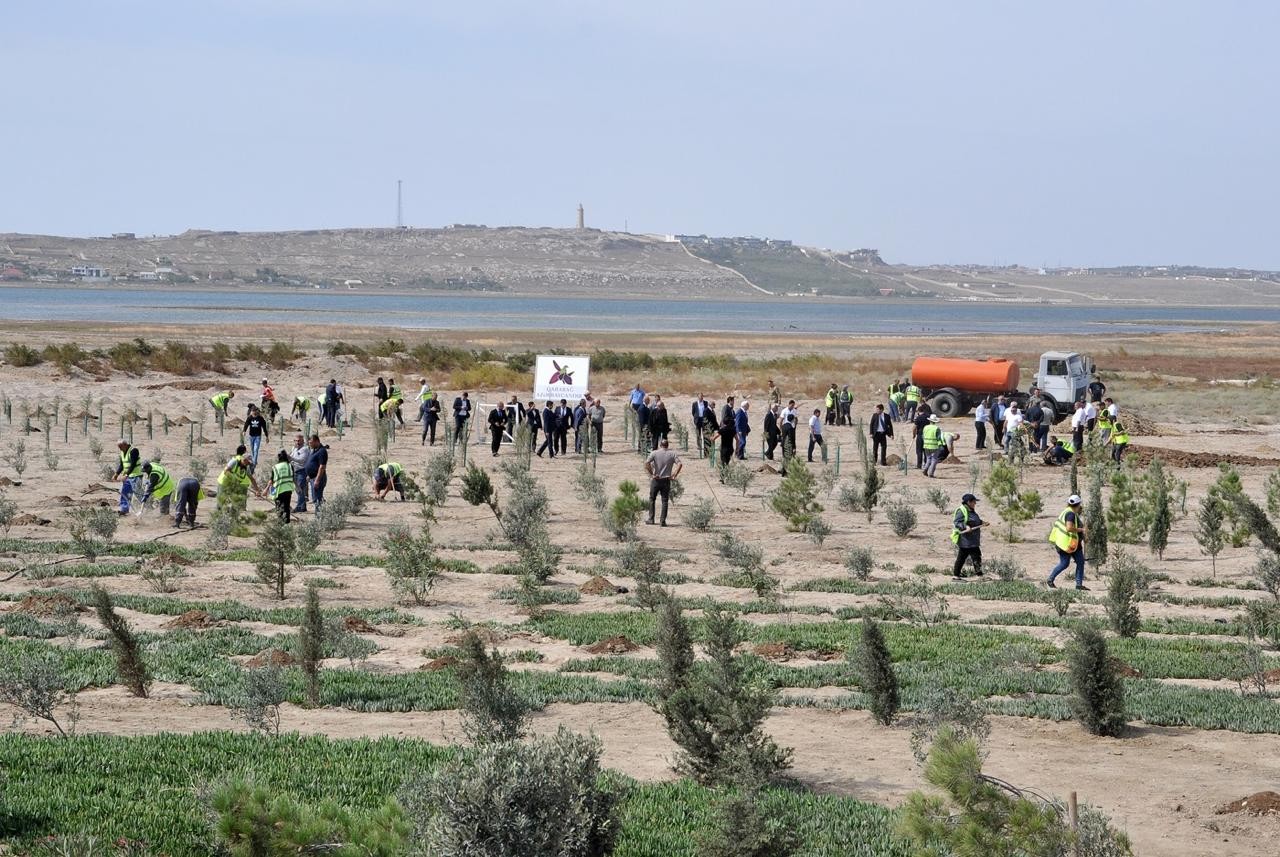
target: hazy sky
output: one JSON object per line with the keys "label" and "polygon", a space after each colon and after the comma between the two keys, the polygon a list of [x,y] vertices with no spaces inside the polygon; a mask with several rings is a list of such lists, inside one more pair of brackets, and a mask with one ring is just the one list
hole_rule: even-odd
{"label": "hazy sky", "polygon": [[249,230],[394,225],[396,179],[404,179],[407,224],[572,225],[579,200],[591,226],[639,231],[772,236],[830,248],[877,247],[888,261],[1050,264],[1201,263],[1280,269],[1280,74],[1275,65],[1280,2],[822,2],[545,0],[517,3],[368,0],[209,0],[205,2],[6,0],[0,66],[6,84],[0,140],[0,231],[93,235],[116,231],[167,233],[194,227]]}

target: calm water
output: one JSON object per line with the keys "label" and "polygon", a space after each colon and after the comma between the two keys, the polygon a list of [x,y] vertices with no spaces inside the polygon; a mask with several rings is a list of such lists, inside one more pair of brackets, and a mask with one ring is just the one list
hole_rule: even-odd
{"label": "calm water", "polygon": [[881,334],[904,333],[1080,334],[1114,332],[1140,333],[1195,329],[1216,330],[1241,322],[1280,322],[1280,308],[1204,308],[1141,306],[1062,306],[913,301],[748,300],[728,301],[511,297],[466,295],[413,295],[311,290],[283,291],[180,290],[136,288],[36,288],[17,286],[0,288],[0,319],[177,324],[294,323],[372,325],[424,329],[539,328],[555,330],[660,332],[665,331],[766,332]]}

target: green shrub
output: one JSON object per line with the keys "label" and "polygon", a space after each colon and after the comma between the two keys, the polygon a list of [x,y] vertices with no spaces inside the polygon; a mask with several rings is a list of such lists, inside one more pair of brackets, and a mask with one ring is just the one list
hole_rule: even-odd
{"label": "green shrub", "polygon": [[239,694],[228,703],[233,715],[254,730],[271,737],[278,737],[280,732],[281,716],[280,706],[290,698],[283,672],[279,666],[271,665],[241,670],[241,685]]}
{"label": "green shrub", "polygon": [[1110,656],[1106,640],[1098,629],[1090,624],[1077,629],[1067,652],[1071,683],[1073,689],[1072,708],[1076,717],[1091,734],[1115,737],[1122,735],[1127,723],[1124,688],[1115,663]]}
{"label": "green shrub", "polygon": [[1024,577],[1025,571],[1015,556],[1001,556],[984,561],[984,571],[993,574],[999,579],[1005,581],[1019,580]]}
{"label": "green shrub", "polygon": [[385,554],[386,570],[392,589],[402,598],[410,598],[416,605],[426,604],[426,598],[441,574],[430,532],[425,525],[419,536],[415,537],[407,526],[392,523],[381,541]]}
{"label": "green shrub", "polygon": [[866,547],[853,547],[847,553],[845,559],[845,566],[854,580],[867,580],[874,568],[874,555],[871,549]]}
{"label": "green shrub", "polygon": [[294,854],[322,854],[340,857],[402,857],[407,851],[409,826],[401,809],[391,800],[369,815],[356,814],[328,800],[316,807],[300,804],[287,794],[276,794],[264,787],[253,785],[243,780],[233,780],[214,790],[208,801],[214,817],[213,830],[218,842],[230,857],[273,857]]}
{"label": "green shrub", "polygon": [[821,505],[816,502],[817,487],[814,475],[803,463],[797,460],[788,464],[786,474],[770,496],[770,506],[787,520],[788,530],[795,532],[804,532],[808,530],[809,522],[822,511]]}
{"label": "green shrub", "polygon": [[716,514],[715,506],[712,500],[708,498],[698,498],[688,510],[683,514],[683,522],[691,529],[698,532],[705,532],[710,528]]}
{"label": "green shrub", "polygon": [[423,779],[402,789],[401,800],[412,820],[421,853],[439,857],[604,857],[611,853],[620,830],[618,805],[623,795],[615,781],[602,776],[599,760],[602,748],[598,739],[573,734],[562,727],[555,735],[524,742],[505,742],[487,745],[469,758],[450,761]]}
{"label": "green shrub", "polygon": [[1141,619],[1137,603],[1140,591],[1144,589],[1150,572],[1133,558],[1123,551],[1118,551],[1113,559],[1106,601],[1106,610],[1112,630],[1121,637],[1136,637],[1141,625]]}
{"label": "green shrub", "polygon": [[885,513],[894,534],[900,538],[907,538],[915,528],[918,522],[917,516],[914,510],[904,502],[892,501],[883,505]]}
{"label": "green shrub", "polygon": [[257,555],[254,566],[258,579],[272,590],[276,598],[283,600],[285,596],[285,586],[292,577],[291,566],[303,559],[297,550],[292,526],[285,523],[281,518],[272,518],[263,529],[257,544]]}
{"label": "green shrub", "polygon": [[785,857],[797,853],[800,843],[799,838],[779,815],[765,806],[758,789],[748,788],[741,791],[728,793],[717,804],[712,826],[699,837],[698,857]]}
{"label": "green shrub", "polygon": [[35,366],[44,361],[39,351],[21,343],[11,343],[5,347],[3,352],[5,362],[12,366],[21,368]]}
{"label": "green shrub", "polygon": [[486,654],[484,643],[473,629],[465,634],[459,646],[459,659],[457,673],[460,686],[459,701],[463,717],[464,730],[473,743],[480,745],[513,741],[523,736],[531,706],[530,702],[512,687],[502,656],[496,650]]}
{"label": "green shrub", "polygon": [[610,531],[618,541],[626,541],[635,537],[637,525],[640,515],[648,509],[648,503],[640,497],[638,484],[630,480],[624,480],[619,485],[619,496],[612,501],[605,521]]}
{"label": "green shrub", "polygon": [[299,632],[299,661],[305,680],[307,706],[318,707],[321,699],[320,676],[321,662],[323,658],[327,634],[326,623],[321,609],[318,586],[309,585],[306,590],[306,595],[303,620]]}

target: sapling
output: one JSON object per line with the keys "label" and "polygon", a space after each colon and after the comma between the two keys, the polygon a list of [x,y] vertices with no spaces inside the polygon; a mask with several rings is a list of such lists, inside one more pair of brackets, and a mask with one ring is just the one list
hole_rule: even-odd
{"label": "sapling", "polygon": [[285,596],[285,586],[293,576],[291,569],[298,560],[293,528],[281,519],[273,517],[264,528],[257,543],[257,556],[255,560],[255,570],[259,580],[273,591],[275,597],[282,600]]}
{"label": "sapling", "polygon": [[1209,494],[1201,501],[1197,514],[1197,522],[1194,534],[1203,554],[1210,556],[1212,575],[1216,579],[1216,558],[1226,546],[1227,538],[1223,528],[1225,517],[1222,500],[1213,494]]}
{"label": "sapling", "polygon": [[108,633],[111,645],[116,655],[118,675],[136,698],[146,698],[152,680],[143,656],[141,643],[131,630],[126,620],[117,613],[109,593],[99,585],[93,588],[94,605],[98,619]]}
{"label": "sapling", "polygon": [[3,457],[6,462],[11,466],[20,479],[27,467],[26,448],[25,439],[19,439],[10,445],[8,450]]}
{"label": "sapling", "polygon": [[[63,738],[73,735],[80,715],[75,692],[67,689],[67,681],[60,658],[50,650],[21,657],[7,658],[0,662],[0,701],[14,707],[13,721],[16,727],[29,717],[49,722]],[[59,715],[59,709],[67,709],[66,715]]]}
{"label": "sapling", "polygon": [[318,587],[310,584],[306,590],[306,598],[302,623],[299,634],[299,661],[305,680],[305,693],[308,706],[317,708],[320,704],[320,665],[323,655],[326,632],[325,622],[320,604]]}
{"label": "sapling", "polygon": [[1017,525],[1033,518],[1041,511],[1043,504],[1039,493],[1034,490],[1019,490],[1017,471],[1005,461],[998,461],[993,464],[991,471],[983,484],[983,490],[989,501],[1008,525],[1007,540],[1011,543],[1018,540]]}
{"label": "sapling", "polygon": [[850,653],[849,659],[857,671],[860,685],[870,701],[870,706],[874,719],[882,725],[887,726],[891,724],[899,708],[899,690],[896,676],[882,630],[875,621],[865,617],[861,626],[861,634],[855,650]]}

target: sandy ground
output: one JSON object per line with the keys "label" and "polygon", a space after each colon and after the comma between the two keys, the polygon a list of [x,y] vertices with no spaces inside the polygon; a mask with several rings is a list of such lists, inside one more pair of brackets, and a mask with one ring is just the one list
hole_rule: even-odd
{"label": "sandy ground", "polygon": [[[1278,785],[1280,736],[1138,726],[1126,740],[1092,739],[1075,724],[998,717],[990,745],[990,773],[1061,797],[1074,789],[1130,830],[1140,855],[1274,854],[1280,820],[1213,815],[1216,805]],[[214,475],[239,439],[233,429],[220,436],[203,402],[224,381],[209,377],[204,389],[182,389],[161,375],[93,381],[42,368],[0,367],[0,390],[13,400],[14,423],[0,419],[0,453],[23,438],[30,463],[21,487],[4,489],[29,513],[52,523],[14,527],[13,535],[34,540],[62,539],[64,511],[75,504],[112,501],[114,488],[99,478],[102,462],[111,462],[121,409],[203,419],[206,442],[194,447]],[[886,494],[911,502],[921,518],[917,531],[905,541],[893,537],[882,517],[839,512],[834,496],[821,498],[835,531],[822,548],[787,530],[765,502],[778,477],[761,471],[744,497],[716,482],[705,462],[689,458],[682,478],[686,491],[667,529],[640,527],[646,542],[675,552],[665,568],[691,576],[678,593],[747,601],[749,593],[706,582],[723,570],[706,537],[677,524],[680,512],[699,496],[713,497],[721,511],[715,523],[764,547],[771,570],[788,586],[813,578],[843,576],[842,555],[854,544],[871,546],[879,563],[894,562],[905,571],[917,563],[950,568],[949,518],[927,502],[926,488],[940,487],[953,505],[971,485],[972,422],[957,419],[945,427],[961,434],[960,461],[944,464],[935,481],[889,469]],[[876,728],[864,713],[780,707],[768,724],[779,743],[796,748],[795,776],[819,789],[894,805],[921,782],[903,728]],[[398,606],[428,623],[406,628],[403,636],[370,636],[381,649],[361,668],[388,671],[417,669],[428,660],[422,650],[444,644],[450,614],[514,624],[526,617],[493,594],[515,583],[511,576],[447,574],[426,606]],[[562,724],[596,731],[605,742],[606,764],[645,779],[670,777],[671,745],[656,717],[644,705],[552,705],[535,719],[539,732]],[[125,734],[238,728],[225,709],[201,704],[190,688],[162,684],[148,701],[133,700],[116,687],[82,693],[82,731]],[[368,421],[374,375],[348,359],[313,355],[284,373],[239,363],[232,381],[245,385],[231,412],[238,417],[263,373],[274,379],[281,401],[318,390],[329,376],[343,378],[362,418],[342,439],[331,433],[331,493],[339,490],[344,472],[373,447]],[[610,561],[591,552],[614,544],[572,486],[576,457],[533,460],[532,469],[552,497],[551,534],[567,551],[555,585],[579,585],[596,569],[624,585]],[[1280,462],[1280,435],[1250,421],[1242,427],[1233,414],[1191,409],[1183,420],[1162,419],[1159,436],[1134,438],[1137,445],[1211,454],[1244,453]],[[384,714],[286,708],[285,728],[340,737],[391,734],[448,742],[462,739],[455,712]],[[1020,528],[1025,541],[1010,546],[989,535],[983,545],[988,558],[1014,553],[1037,581],[1053,561],[1043,537],[1068,492],[1067,471],[1030,466],[1024,479],[1045,496],[1045,512]],[[49,436],[58,469],[47,470],[42,433],[21,434],[22,406],[59,399],[75,408],[85,393],[106,400],[105,412],[102,461],[95,461],[78,420]],[[459,499],[457,480],[432,534],[447,557],[470,559],[486,571],[512,555],[482,548],[495,526],[492,515]],[[1188,586],[1187,581],[1211,573],[1192,536],[1193,518],[1179,518],[1163,561],[1137,549],[1153,568],[1175,579],[1158,587],[1169,594],[1261,596],[1257,592]],[[188,568],[175,596],[195,600],[228,598],[264,608],[280,604],[243,579],[253,573],[248,563],[219,562]],[[321,593],[328,608],[385,606],[395,601],[381,569],[339,567],[307,570],[338,585]],[[620,479],[642,479],[641,458],[622,449],[620,415],[629,378],[604,379],[610,418],[598,467],[612,496]],[[417,523],[414,504],[373,503],[331,547],[344,555],[376,552],[377,539],[391,522]],[[148,457],[158,452],[179,477],[189,471],[186,426],[164,435],[157,424],[151,439],[143,423],[134,424],[134,439]],[[552,669],[585,653],[568,643],[524,633],[500,644],[504,650],[536,648],[545,659],[518,669]],[[127,542],[159,537],[175,545],[202,546],[204,532],[173,534],[163,519],[150,515],[123,521],[118,538]],[[963,620],[1040,606],[953,596],[948,608]],[[429,455],[412,427],[398,436],[390,457],[418,473]],[[1216,563],[1223,584],[1248,580],[1254,549],[1227,549]],[[1238,610],[1143,604],[1143,615],[1230,619]],[[1210,467],[1178,467],[1173,475],[1188,482],[1190,513],[1218,472]],[[832,607],[873,603],[875,598],[797,591],[785,603]],[[830,429],[831,467],[839,444],[845,478],[857,460],[851,428]],[[6,594],[38,587],[87,587],[84,578],[18,579],[0,585]],[[671,414],[687,421],[689,395],[664,390],[660,372],[648,376],[648,386],[671,397]],[[1150,392],[1146,384],[1120,379],[1111,388],[1123,409]],[[137,575],[97,579],[115,593],[151,593]],[[585,596],[567,611],[626,609],[618,597]],[[1241,467],[1245,488],[1258,498],[1270,466]],[[1167,337],[1161,354],[1194,359],[1192,338]],[[170,617],[122,611],[140,629],[155,630]],[[866,390],[883,389],[891,369],[854,378]],[[884,339],[874,359],[908,353],[912,346]],[[483,467],[495,467],[487,446],[472,444],[468,455]],[[751,621],[773,623],[814,619],[796,615],[749,615]],[[763,336],[750,346],[759,354],[777,353],[784,346]],[[646,339],[612,338],[599,347],[632,348]],[[1019,629],[1060,643],[1063,634],[1055,629]],[[293,581],[285,605],[301,603],[301,580]],[[1256,392],[1258,407],[1274,407],[1275,392]],[[676,339],[652,338],[654,350],[676,349]],[[828,340],[812,347],[843,354],[847,346]],[[506,391],[474,392],[477,402],[493,402]],[[245,623],[261,633],[286,632],[284,627]],[[783,376],[784,392],[808,382]],[[748,446],[758,467],[758,432]],[[866,415],[867,396],[860,396],[855,409]],[[15,479],[10,465],[0,463],[0,474]],[[254,499],[249,508],[266,510],[267,502]]]}

